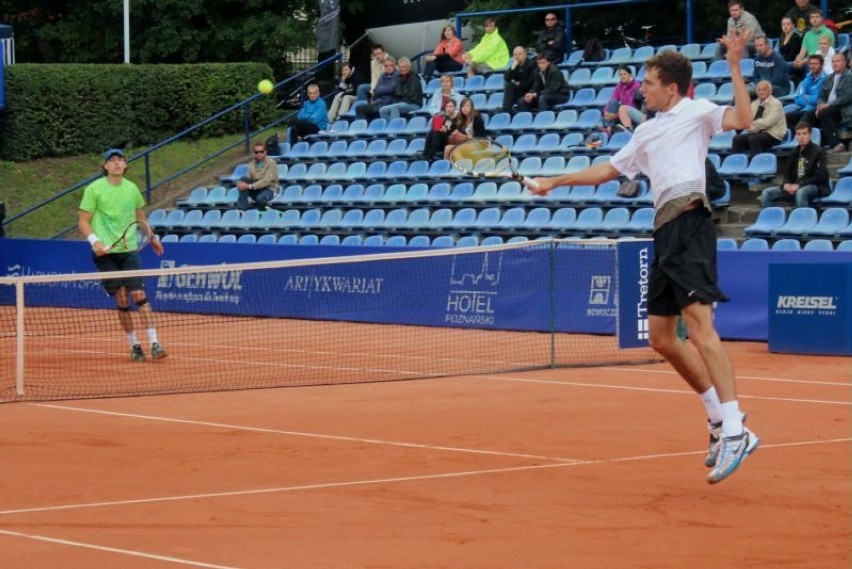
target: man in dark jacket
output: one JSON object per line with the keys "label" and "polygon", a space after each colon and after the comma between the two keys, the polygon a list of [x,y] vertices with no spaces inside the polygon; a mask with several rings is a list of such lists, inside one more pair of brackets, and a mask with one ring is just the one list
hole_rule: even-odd
{"label": "man in dark jacket", "polygon": [[852,73],[847,66],[847,56],[841,52],[833,55],[831,63],[834,73],[825,78],[822,85],[815,110],[806,114],[806,120],[812,124],[819,126],[822,136],[822,144],[829,149],[830,153],[845,151],[845,147],[838,137],[837,132],[837,125],[852,122]]}
{"label": "man in dark jacket", "polygon": [[565,28],[558,20],[557,15],[553,12],[548,12],[545,17],[545,28],[539,32],[539,37],[536,51],[540,54],[544,53],[552,63],[559,64],[564,59],[565,53],[566,39]]}
{"label": "man in dark jacket", "polygon": [[383,63],[384,71],[379,78],[372,92],[372,99],[371,103],[356,107],[356,117],[359,119],[371,119],[378,118],[380,109],[385,106],[395,102],[394,96],[399,77],[396,68],[396,61],[388,55]]}
{"label": "man in dark jacket", "polygon": [[805,122],[799,122],[795,128],[795,135],[799,146],[791,154],[783,178],[782,186],[766,188],[761,195],[761,207],[766,208],[774,205],[774,201],[792,202],[797,207],[808,207],[815,198],[827,195],[829,191],[828,182],[827,159],[825,151],[818,145],[811,141],[811,125]]}
{"label": "man in dark jacket", "polygon": [[402,114],[407,114],[419,110],[423,105],[423,91],[420,77],[416,74],[411,72],[411,61],[407,58],[403,57],[398,60],[399,75],[394,92],[394,100],[391,104],[381,107],[379,112],[381,117],[387,120],[398,117]]}
{"label": "man in dark jacket", "polygon": [[536,67],[535,62],[528,57],[526,50],[523,46],[516,46],[513,51],[512,60],[510,67],[504,74],[503,111],[511,113],[515,105],[524,95],[532,90],[536,71]]}
{"label": "man in dark jacket", "polygon": [[532,91],[526,93],[519,105],[522,110],[527,111],[536,109],[540,112],[548,110],[553,106],[568,102],[570,95],[570,90],[567,82],[558,67],[550,62],[545,54],[538,54],[536,62],[539,71],[535,74],[535,80]]}

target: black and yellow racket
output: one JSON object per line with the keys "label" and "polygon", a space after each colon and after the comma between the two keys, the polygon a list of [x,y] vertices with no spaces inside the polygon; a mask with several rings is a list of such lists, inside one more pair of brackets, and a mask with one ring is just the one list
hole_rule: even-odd
{"label": "black and yellow racket", "polygon": [[535,181],[517,172],[515,161],[506,147],[490,139],[474,138],[461,143],[455,146],[450,153],[449,160],[453,167],[461,172],[470,176],[479,177],[512,179],[521,182],[533,192],[537,192],[541,189]]}
{"label": "black and yellow racket", "polygon": [[138,252],[143,250],[152,240],[156,239],[156,236],[147,222],[137,220],[129,224],[119,238],[114,242],[104,248],[104,252],[109,252],[113,249],[120,246],[126,251],[130,252],[134,251]]}

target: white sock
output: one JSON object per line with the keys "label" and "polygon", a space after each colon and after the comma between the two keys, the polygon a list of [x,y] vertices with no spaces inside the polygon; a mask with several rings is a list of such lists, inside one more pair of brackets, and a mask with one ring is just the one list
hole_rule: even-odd
{"label": "white sock", "polygon": [[701,394],[700,396],[705,407],[708,417],[712,423],[719,423],[722,419],[722,409],[720,400],[714,386],[711,386],[708,390]]}
{"label": "white sock", "polygon": [[128,341],[131,347],[135,346],[135,345],[139,344],[139,342],[135,330],[127,334]]}
{"label": "white sock", "polygon": [[158,343],[158,339],[156,329],[154,328],[148,328],[147,331],[148,337],[151,344]]}
{"label": "white sock", "polygon": [[743,432],[742,414],[739,408],[738,400],[726,402],[721,404],[723,427],[723,434],[725,437],[740,436]]}

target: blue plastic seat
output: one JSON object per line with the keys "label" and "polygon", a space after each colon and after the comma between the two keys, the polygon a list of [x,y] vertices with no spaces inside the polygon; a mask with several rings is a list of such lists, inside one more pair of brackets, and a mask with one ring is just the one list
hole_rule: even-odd
{"label": "blue plastic seat", "polygon": [[813,226],[806,230],[806,235],[824,236],[829,237],[839,234],[840,231],[849,225],[850,221],[850,214],[848,208],[826,208],[820,216],[818,222]]}
{"label": "blue plastic seat", "polygon": [[347,228],[360,227],[364,219],[364,212],[360,209],[350,209],[345,212],[339,223],[339,227]]}
{"label": "blue plastic seat", "polygon": [[573,205],[580,205],[594,203],[596,192],[596,187],[592,185],[578,185],[570,188],[570,192],[566,197],[567,201]]}
{"label": "blue plastic seat", "polygon": [[689,44],[684,44],[680,46],[679,52],[690,60],[694,60],[701,59],[702,45],[695,43]]}
{"label": "blue plastic seat", "polygon": [[832,191],[828,196],[824,197],[819,200],[819,205],[833,205],[842,206],[848,208],[852,207],[852,176],[840,178],[835,184]]}
{"label": "blue plastic seat", "polygon": [[180,227],[183,221],[185,215],[185,211],[181,209],[173,209],[168,211],[160,226],[169,229],[173,228]]}
{"label": "blue plastic seat", "polygon": [[522,134],[516,138],[510,146],[512,154],[520,157],[535,151],[537,140],[537,136],[534,134]]}
{"label": "blue plastic seat", "polygon": [[197,207],[201,205],[205,205],[207,202],[207,193],[208,191],[206,187],[196,187],[191,190],[189,196],[184,200],[178,200],[178,205],[188,207]]}
{"label": "blue plastic seat", "polygon": [[277,245],[294,245],[298,244],[298,236],[294,234],[284,234],[278,238]]}
{"label": "blue plastic seat", "polygon": [[538,231],[547,225],[550,220],[551,214],[550,209],[545,207],[538,207],[530,210],[523,221],[519,226],[520,229]]}
{"label": "blue plastic seat", "polygon": [[343,214],[341,209],[337,208],[325,210],[322,214],[317,226],[324,228],[327,228],[340,226],[341,224]]}
{"label": "blue plastic seat", "polygon": [[[520,111],[513,116],[507,130],[518,132],[521,131],[525,132],[529,131],[533,123],[533,116],[531,112],[525,111]],[[489,128],[494,129],[493,124]]]}
{"label": "blue plastic seat", "polygon": [[716,94],[717,89],[715,83],[700,83],[695,86],[694,97],[695,100],[704,99],[712,99]]}
{"label": "blue plastic seat", "polygon": [[604,215],[602,209],[598,207],[588,207],[580,211],[572,228],[572,231],[587,233],[594,232],[597,227],[603,222]]}
{"label": "blue plastic seat", "polygon": [[717,250],[737,250],[737,243],[735,239],[731,238],[717,238]]}
{"label": "blue plastic seat", "polygon": [[809,207],[799,207],[792,210],[784,224],[775,228],[772,232],[772,236],[792,236],[799,237],[805,235],[809,229],[815,226],[818,220],[818,215],[816,209]]}
{"label": "blue plastic seat", "polygon": [[629,222],[622,228],[621,233],[630,234],[649,234],[653,231],[654,217],[654,212],[653,208],[640,208],[634,212]]}
{"label": "blue plastic seat", "polygon": [[617,80],[612,67],[598,67],[594,72],[590,80],[591,85],[598,88],[605,85],[615,83]]}
{"label": "blue plastic seat", "polygon": [[579,132],[569,132],[562,137],[560,141],[560,147],[563,149],[570,149],[574,150],[578,149],[583,146],[584,137],[583,133]]}
{"label": "blue plastic seat", "polygon": [[571,157],[568,161],[565,166],[564,173],[573,173],[587,168],[591,166],[591,160],[589,156],[581,155],[576,155]]}
{"label": "blue plastic seat", "polygon": [[497,201],[497,193],[498,191],[496,182],[484,182],[477,185],[469,201],[481,203],[492,203]]}
{"label": "blue plastic seat", "polygon": [[384,152],[384,156],[391,157],[397,157],[399,158],[409,156],[407,149],[409,142],[403,138],[394,138],[387,145]]}
{"label": "blue plastic seat", "polygon": [[577,216],[576,209],[569,207],[561,208],[555,211],[549,221],[541,227],[541,230],[546,231],[560,231],[571,228],[575,223]]}
{"label": "blue plastic seat", "polygon": [[333,203],[341,201],[343,191],[343,187],[339,184],[331,184],[322,189],[320,196],[318,201],[325,203]]}
{"label": "blue plastic seat", "polygon": [[560,148],[561,136],[557,133],[545,133],[538,139],[533,149],[533,151],[539,154],[551,154],[563,150]]}
{"label": "blue plastic seat", "polygon": [[374,139],[369,142],[365,151],[365,156],[371,158],[379,158],[384,157],[386,148],[388,144],[387,140],[383,139]]}
{"label": "blue plastic seat", "polygon": [[801,243],[796,239],[788,238],[784,238],[779,240],[772,244],[771,250],[776,251],[797,251],[801,250]]}
{"label": "blue plastic seat", "polygon": [[589,86],[591,83],[592,73],[590,69],[582,67],[571,72],[567,82],[572,89],[577,89]]}
{"label": "blue plastic seat", "polygon": [[490,246],[501,245],[505,243],[503,237],[497,235],[493,235],[484,238],[480,243],[481,246]]}
{"label": "blue plastic seat", "polygon": [[409,239],[407,246],[410,247],[431,247],[431,240],[429,236],[425,235],[415,235]]}
{"label": "blue plastic seat", "polygon": [[708,148],[709,151],[715,153],[726,153],[731,151],[733,138],[735,134],[734,131],[725,131],[711,137]]}
{"label": "blue plastic seat", "polygon": [[385,203],[401,203],[406,201],[406,192],[407,190],[405,185],[400,183],[394,184],[387,187],[383,194],[381,201]]}
{"label": "blue plastic seat", "polygon": [[350,184],[344,189],[343,193],[340,197],[340,201],[347,204],[354,204],[360,202],[364,193],[364,186],[361,184]]}
{"label": "blue plastic seat", "polygon": [[198,243],[216,243],[218,240],[216,235],[212,233],[207,233],[199,236],[197,242]]}
{"label": "blue plastic seat", "polygon": [[726,156],[717,172],[724,177],[740,177],[747,171],[749,160],[748,155],[741,153],[737,153]]}
{"label": "blue plastic seat", "polygon": [[260,235],[257,239],[256,243],[265,245],[268,244],[275,244],[277,241],[277,235],[270,233],[266,234]]}
{"label": "blue plastic seat", "polygon": [[278,227],[281,228],[292,228],[299,227],[301,223],[301,211],[294,209],[288,209],[283,212],[277,221]]}
{"label": "blue plastic seat", "polygon": [[318,226],[322,215],[321,211],[317,209],[309,209],[302,212],[299,223],[299,227],[308,228]]}
{"label": "blue plastic seat", "polygon": [[769,250],[769,245],[767,240],[762,238],[749,238],[744,241],[740,246],[740,250],[745,251],[764,251]]}
{"label": "blue plastic seat", "polygon": [[[504,95],[502,91],[500,92],[493,92],[488,95],[485,105],[477,109],[481,111],[500,111],[503,107]],[[503,78],[496,75],[491,75],[489,80],[495,77],[499,79],[502,85]]]}
{"label": "blue plastic seat", "polygon": [[209,231],[219,226],[221,220],[222,214],[220,210],[216,209],[214,210],[209,210],[205,212],[199,225],[199,228],[203,230]]}
{"label": "blue plastic seat", "polygon": [[549,130],[554,130],[560,132],[571,129],[578,120],[578,114],[576,110],[572,109],[563,109],[557,114],[555,121]]}
{"label": "blue plastic seat", "polygon": [[167,212],[163,209],[154,209],[148,216],[148,222],[151,227],[154,228],[162,226],[165,221],[167,217]]}
{"label": "blue plastic seat", "polygon": [[408,212],[405,208],[398,208],[388,211],[383,224],[383,227],[389,229],[396,229],[404,226],[407,220]]}
{"label": "blue plastic seat", "polygon": [[463,236],[456,240],[455,247],[475,247],[479,245],[479,238],[474,235],[467,235]]}
{"label": "blue plastic seat", "polygon": [[501,218],[501,212],[499,208],[495,207],[491,207],[480,210],[474,223],[473,226],[479,230],[494,228],[499,225]]}
{"label": "blue plastic seat", "polygon": [[449,226],[455,229],[465,229],[472,228],[475,223],[477,214],[475,209],[471,208],[463,208],[456,211],[452,221]]}
{"label": "blue plastic seat", "polygon": [[233,234],[222,234],[224,235],[219,235],[217,239],[218,243],[236,243],[237,241],[237,236]]}
{"label": "blue plastic seat", "polygon": [[509,132],[512,119],[510,113],[501,112],[493,115],[489,122],[489,130],[493,132]]}
{"label": "blue plastic seat", "polygon": [[323,187],[318,184],[311,184],[303,188],[299,202],[303,204],[308,204],[317,203],[323,201]]}
{"label": "blue plastic seat", "polygon": [[532,130],[538,130],[545,129],[554,123],[556,118],[556,114],[553,111],[547,110],[538,112],[534,117],[532,125]]}
{"label": "blue plastic seat", "polygon": [[345,155],[348,158],[358,158],[368,156],[368,141],[361,139],[357,139],[359,140],[354,140],[348,144],[347,149]]}
{"label": "blue plastic seat", "polygon": [[587,109],[582,112],[575,123],[569,127],[575,130],[592,131],[603,124],[601,111],[597,109]]}
{"label": "blue plastic seat", "polygon": [[464,182],[454,185],[448,197],[449,202],[458,203],[468,200],[473,196],[474,190],[473,184],[469,182]]}
{"label": "blue plastic seat", "polygon": [[732,103],[734,98],[734,90],[732,82],[728,81],[719,85],[716,94],[709,98],[710,100],[720,105]]}
{"label": "blue plastic seat", "polygon": [[526,218],[526,209],[523,207],[513,207],[503,212],[495,227],[496,227],[504,231],[511,231],[516,230],[522,227]]}
{"label": "blue plastic seat", "polygon": [[802,250],[809,251],[833,251],[834,249],[833,245],[831,241],[827,239],[813,239],[806,242]]}
{"label": "blue plastic seat", "polygon": [[299,245],[319,245],[319,237],[315,234],[306,234],[299,237],[298,242]]}
{"label": "blue plastic seat", "polygon": [[759,213],[755,223],[743,229],[745,235],[750,236],[766,236],[770,235],[779,227],[783,225],[786,219],[786,214],[784,209],[780,207],[771,207],[762,209]]}
{"label": "blue plastic seat", "polygon": [[403,225],[406,228],[426,228],[428,225],[431,214],[430,208],[424,207],[413,210],[409,213],[408,217]]}
{"label": "blue plastic seat", "polygon": [[604,108],[608,104],[614,90],[614,87],[608,86],[599,88],[596,94],[593,107],[598,108]]}
{"label": "blue plastic seat", "polygon": [[236,242],[244,244],[255,244],[257,240],[257,236],[253,234],[243,234],[238,237]]}
{"label": "blue plastic seat", "polygon": [[380,234],[366,236],[363,240],[362,246],[369,247],[380,247],[384,245],[384,236]]}
{"label": "blue plastic seat", "polygon": [[[405,191],[404,197],[402,201],[411,204],[419,203],[424,204],[429,202],[429,197],[430,187],[425,183],[416,183],[408,187]],[[391,193],[389,188],[388,194]]]}
{"label": "blue plastic seat", "polygon": [[851,252],[852,252],[852,240],[845,240],[840,242],[837,246],[836,251]]}
{"label": "blue plastic seat", "polygon": [[166,241],[166,238],[175,238],[173,239],[169,239],[171,242],[175,240],[181,243],[197,243],[197,236],[193,233],[189,233],[184,235],[183,235],[178,238],[176,234],[168,234],[162,238]]}
{"label": "blue plastic seat", "polygon": [[388,237],[384,244],[385,247],[405,247],[407,244],[407,238],[402,235],[395,235]]}
{"label": "blue plastic seat", "polygon": [[704,79],[710,81],[722,83],[720,82],[730,81],[730,68],[727,61],[723,59],[723,60],[712,61],[708,67]]}
{"label": "blue plastic seat", "polygon": [[775,154],[770,152],[756,154],[751,160],[745,172],[742,177],[753,181],[768,180],[774,178],[777,172],[777,158]]}
{"label": "blue plastic seat", "polygon": [[404,117],[395,117],[389,120],[384,130],[383,134],[390,137],[402,134],[405,130],[408,120]]}
{"label": "blue plastic seat", "polygon": [[383,177],[389,181],[404,179],[406,178],[409,164],[406,160],[395,160],[388,165]]}
{"label": "blue plastic seat", "polygon": [[345,140],[335,140],[331,142],[328,148],[327,155],[328,157],[336,159],[341,159],[345,157],[348,150],[348,142]]}
{"label": "blue plastic seat", "polygon": [[515,181],[508,181],[499,186],[496,197],[497,201],[503,202],[522,201],[523,191],[524,191],[520,183]]}

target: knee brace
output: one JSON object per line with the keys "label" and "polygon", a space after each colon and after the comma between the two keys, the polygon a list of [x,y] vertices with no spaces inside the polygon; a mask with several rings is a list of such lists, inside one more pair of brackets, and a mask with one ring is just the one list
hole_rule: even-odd
{"label": "knee brace", "polygon": [[138,308],[140,308],[148,303],[148,301],[147,297],[140,300],[134,302]]}

